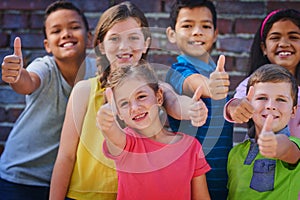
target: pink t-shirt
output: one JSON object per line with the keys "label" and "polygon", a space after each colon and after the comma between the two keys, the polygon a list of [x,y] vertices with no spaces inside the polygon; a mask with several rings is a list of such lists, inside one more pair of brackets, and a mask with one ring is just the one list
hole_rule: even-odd
{"label": "pink t-shirt", "polygon": [[[298,104],[296,114],[294,118],[291,118],[288,125],[290,130],[291,136],[299,137],[300,139],[300,108],[299,110],[300,104],[300,88],[298,85]],[[250,78],[247,78],[241,82],[236,89],[236,94],[235,92],[234,98],[243,98],[246,96],[246,92],[248,80]],[[235,122],[228,117],[224,111],[224,115],[225,119],[231,122]],[[227,105],[233,100],[231,100],[225,105],[224,110],[225,112]]]}
{"label": "pink t-shirt", "polygon": [[110,158],[115,160],[118,173],[118,199],[127,200],[140,200],[181,199],[191,199],[191,182],[193,178],[204,174],[210,170],[210,167],[206,161],[201,145],[194,137],[181,133],[176,133],[183,136],[181,140],[175,143],[169,144],[164,144],[144,137],[129,128],[125,128],[126,136],[126,145],[122,153],[118,156],[113,156],[109,153],[105,142],[104,141],[103,150],[105,155]]}

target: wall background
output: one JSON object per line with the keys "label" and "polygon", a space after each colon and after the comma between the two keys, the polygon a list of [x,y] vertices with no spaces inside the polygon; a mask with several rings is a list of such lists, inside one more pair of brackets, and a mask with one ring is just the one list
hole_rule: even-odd
{"label": "wall background", "polygon": [[[232,95],[236,86],[245,76],[251,43],[254,35],[261,21],[270,11],[280,8],[292,8],[300,10],[300,0],[214,0],[218,15],[218,21],[219,35],[216,47],[212,53],[213,60],[216,60],[220,54],[226,55],[226,64],[225,69],[229,72],[231,84],[230,95]],[[16,36],[22,37],[22,49],[25,65],[29,63],[36,57],[45,55],[43,44],[43,37],[42,30],[44,9],[55,0],[1,0],[0,5],[0,57],[1,63],[5,55],[13,53],[13,41]],[[172,0],[130,0],[145,12],[150,24],[154,31],[152,45],[152,50],[149,55],[149,61],[169,66],[173,62],[178,52],[175,47],[167,43],[164,31],[168,24],[169,13]],[[0,79],[0,153],[2,152],[5,142],[14,123],[24,107],[24,96],[16,94],[11,88]],[[88,0],[85,2],[78,0],[70,0],[76,5],[85,12],[85,14],[89,21],[91,30],[95,28],[97,22],[103,11],[112,5],[123,1],[121,0]],[[235,141],[238,142],[244,136],[245,126],[240,125],[235,127]],[[163,75],[163,71],[158,64],[155,68],[159,74]],[[89,52],[94,52],[91,48]]]}

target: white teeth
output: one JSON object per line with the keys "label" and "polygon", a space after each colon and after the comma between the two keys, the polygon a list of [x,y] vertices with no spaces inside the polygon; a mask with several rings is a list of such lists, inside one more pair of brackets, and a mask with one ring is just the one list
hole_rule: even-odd
{"label": "white teeth", "polygon": [[118,55],[118,58],[126,59],[130,58],[130,55],[126,54],[128,55]]}
{"label": "white teeth", "polygon": [[189,44],[194,45],[203,45],[203,42],[191,41],[190,40]]}
{"label": "white teeth", "polygon": [[145,113],[142,114],[135,117],[133,118],[135,119],[139,119],[145,116]]}
{"label": "white teeth", "polygon": [[64,47],[68,47],[73,46],[73,43],[66,43],[62,46]]}
{"label": "white teeth", "polygon": [[291,55],[291,52],[280,52],[279,55],[282,56],[287,56]]}

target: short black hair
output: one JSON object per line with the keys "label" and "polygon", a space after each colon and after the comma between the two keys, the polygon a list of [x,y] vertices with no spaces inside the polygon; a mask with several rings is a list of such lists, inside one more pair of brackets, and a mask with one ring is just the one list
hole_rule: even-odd
{"label": "short black hair", "polygon": [[47,7],[45,13],[44,17],[43,30],[44,37],[47,38],[46,31],[45,23],[49,15],[54,12],[58,10],[65,9],[69,10],[73,10],[77,12],[81,17],[84,23],[85,27],[88,33],[89,29],[89,25],[87,20],[83,12],[73,4],[73,3],[61,0],[58,1],[54,2]]}
{"label": "short black hair", "polygon": [[175,28],[179,12],[181,8],[189,8],[191,9],[197,7],[207,7],[210,11],[212,13],[213,21],[213,25],[215,30],[217,26],[217,15],[215,6],[212,1],[206,0],[176,0],[172,6],[170,14],[170,26],[174,31],[175,29]]}

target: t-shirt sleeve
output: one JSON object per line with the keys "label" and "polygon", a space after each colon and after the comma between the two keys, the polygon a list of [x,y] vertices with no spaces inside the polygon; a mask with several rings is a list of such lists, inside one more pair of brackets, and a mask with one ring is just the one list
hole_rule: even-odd
{"label": "t-shirt sleeve", "polygon": [[194,177],[200,176],[208,172],[211,168],[207,162],[205,158],[204,152],[203,152],[201,144],[197,141],[195,141],[196,145],[197,145],[196,162],[193,178]]}
{"label": "t-shirt sleeve", "polygon": [[191,75],[197,73],[196,71],[189,67],[189,66],[182,63],[175,63],[177,64],[173,64],[171,69],[168,71],[166,79],[166,82],[171,84],[174,88],[175,90],[178,94],[182,94],[183,84],[186,78]]}
{"label": "t-shirt sleeve", "polygon": [[236,89],[236,94],[235,92],[234,98],[244,98],[247,94],[246,95],[247,91],[246,93],[248,81],[249,78],[247,78],[241,82]]}

